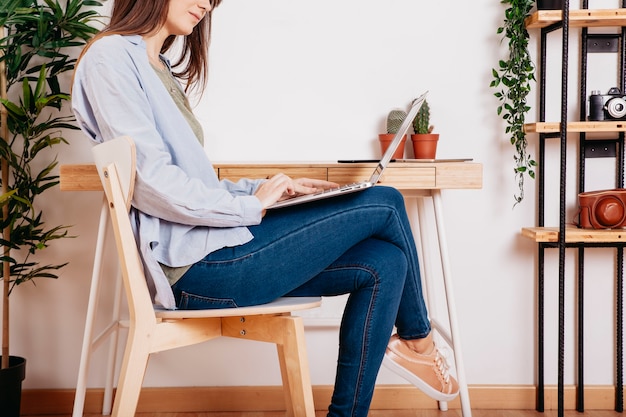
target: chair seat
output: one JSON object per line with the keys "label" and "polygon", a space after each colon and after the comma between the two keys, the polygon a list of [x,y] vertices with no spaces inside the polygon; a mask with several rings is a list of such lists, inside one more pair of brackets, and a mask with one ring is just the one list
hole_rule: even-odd
{"label": "chair seat", "polygon": [[230,317],[252,315],[285,313],[319,307],[321,304],[321,297],[281,297],[269,303],[245,307],[217,309],[183,310],[175,310],[155,309],[155,313],[156,317],[163,319],[201,318],[210,317]]}

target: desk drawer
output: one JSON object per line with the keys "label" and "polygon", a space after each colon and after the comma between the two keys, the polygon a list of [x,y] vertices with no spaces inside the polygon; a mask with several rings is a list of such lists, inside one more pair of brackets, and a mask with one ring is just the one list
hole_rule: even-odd
{"label": "desk drawer", "polygon": [[278,173],[283,173],[294,179],[304,177],[314,179],[327,180],[327,169],[324,167],[307,167],[297,168],[265,166],[252,166],[250,167],[231,167],[233,168],[221,167],[218,170],[218,175],[220,179],[228,179],[232,181],[236,181],[243,178],[257,179],[270,177]]}
{"label": "desk drawer", "polygon": [[[380,183],[390,185],[398,189],[432,188],[436,186],[436,167],[389,167],[385,169]],[[346,184],[355,182],[368,180],[373,170],[373,167],[353,167],[349,168],[329,168],[328,173],[328,180],[342,184]]]}

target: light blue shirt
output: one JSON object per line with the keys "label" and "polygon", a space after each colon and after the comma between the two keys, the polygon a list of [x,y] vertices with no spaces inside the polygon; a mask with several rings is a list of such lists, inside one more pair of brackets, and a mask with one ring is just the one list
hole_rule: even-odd
{"label": "light blue shirt", "polygon": [[127,134],[134,140],[137,151],[137,175],[130,216],[145,269],[149,287],[155,303],[167,309],[175,309],[173,293],[159,263],[173,267],[187,266],[196,262],[217,249],[241,245],[251,240],[252,236],[246,226],[260,224],[262,217],[262,207],[260,201],[252,195],[263,180],[219,181],[213,167],[204,150],[149,62],[144,41],[140,36],[109,35],[93,43],[81,60],[76,71],[72,94],[72,107],[81,128],[95,144]]}

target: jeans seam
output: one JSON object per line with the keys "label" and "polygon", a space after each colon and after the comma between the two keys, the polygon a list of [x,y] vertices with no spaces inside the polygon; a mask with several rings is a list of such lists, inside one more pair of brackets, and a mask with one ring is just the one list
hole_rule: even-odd
{"label": "jeans seam", "polygon": [[220,309],[221,308],[236,308],[239,306],[231,299],[229,299],[203,296],[185,291],[182,291],[180,295],[180,304],[188,307],[190,299],[196,301],[210,303],[214,305],[221,305]]}
{"label": "jeans seam", "polygon": [[[375,270],[364,265],[354,264],[338,266],[328,270],[357,269],[368,272],[374,279],[374,284],[367,313],[364,324],[365,328],[364,335],[364,339],[361,344],[361,346],[369,346],[369,341],[371,338],[371,328],[372,312],[378,299],[380,280],[378,275]],[[364,351],[361,351],[361,356],[362,360],[359,361],[358,378],[356,385],[356,388],[352,403],[351,415],[354,416],[356,411],[355,409],[356,405],[360,403],[359,399],[362,394],[363,384],[363,369],[365,368],[365,364],[370,358],[371,354],[366,355]]]}
{"label": "jeans seam", "polygon": [[196,264],[214,265],[221,264],[225,264],[242,261],[254,256],[254,254],[258,252],[259,251],[256,251],[252,253],[248,253],[243,256],[239,256],[239,257],[221,260],[210,260],[208,261],[204,258],[196,262]]}
{"label": "jeans seam", "polygon": [[[371,328],[372,312],[378,299],[378,295],[380,282],[379,278],[377,274],[373,274],[376,283],[374,287],[368,312],[366,320],[366,330],[364,333],[365,340],[362,346],[369,346],[369,340],[371,340]],[[366,366],[367,361],[371,360],[371,352],[368,352],[367,356],[364,355],[363,359],[360,363],[359,374],[359,379],[357,383],[358,388],[356,392],[353,404],[359,403],[359,399],[362,394],[363,386],[363,370]]]}

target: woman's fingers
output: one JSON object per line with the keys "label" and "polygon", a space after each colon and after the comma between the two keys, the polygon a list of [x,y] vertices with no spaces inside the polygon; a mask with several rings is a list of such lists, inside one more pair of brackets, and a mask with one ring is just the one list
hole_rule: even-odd
{"label": "woman's fingers", "polygon": [[294,180],[284,174],[280,173],[271,177],[258,188],[255,194],[261,202],[264,209],[277,201],[282,200],[303,194],[312,194],[321,191],[338,187],[339,184],[329,181],[305,178],[299,178]]}
{"label": "woman's fingers", "polygon": [[325,190],[339,187],[338,183],[322,180],[305,178],[300,178],[293,181],[297,183],[304,187],[315,190],[314,193],[321,190]]}
{"label": "woman's fingers", "polygon": [[292,181],[289,177],[283,174],[276,174],[260,185],[255,194],[256,197],[261,201],[262,207],[265,208],[279,200],[285,196],[295,195],[296,191]]}

